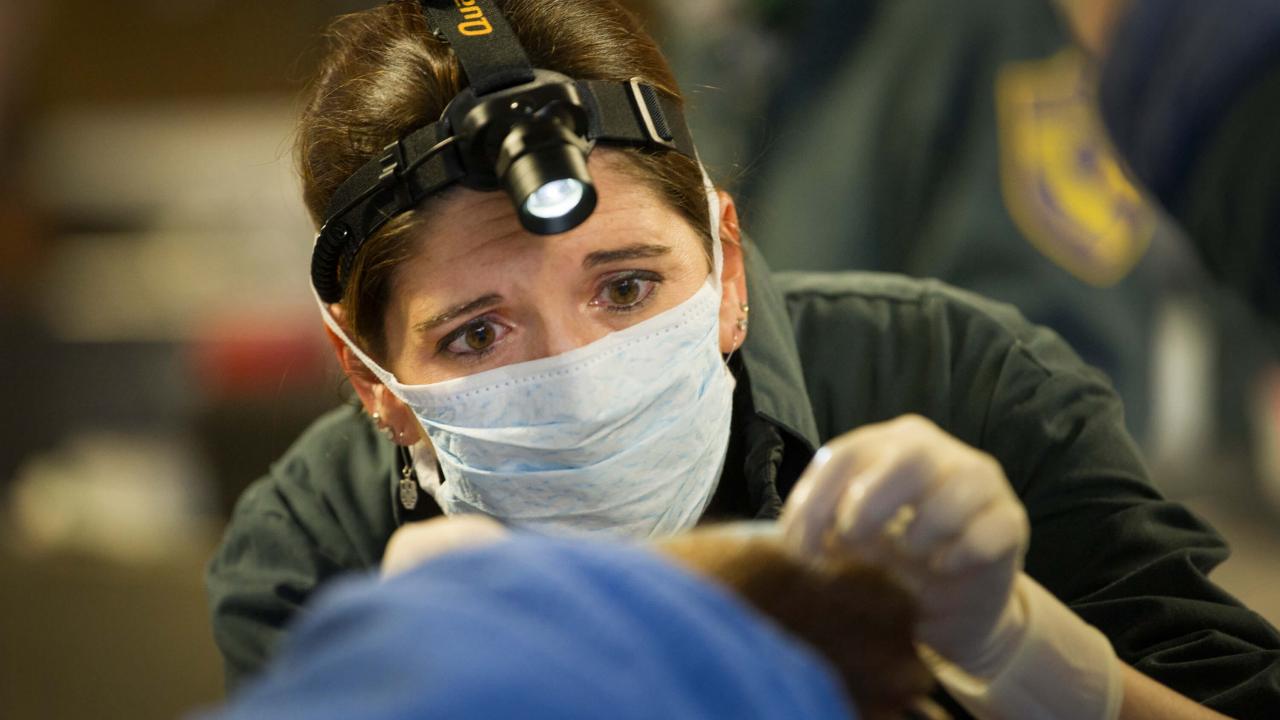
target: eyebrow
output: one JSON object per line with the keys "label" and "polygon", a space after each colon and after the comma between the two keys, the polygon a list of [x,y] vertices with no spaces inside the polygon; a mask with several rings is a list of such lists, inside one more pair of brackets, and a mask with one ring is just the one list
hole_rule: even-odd
{"label": "eyebrow", "polygon": [[451,322],[460,317],[487,309],[501,303],[504,298],[500,295],[491,293],[450,308],[439,314],[414,325],[415,330],[421,332],[429,331]]}
{"label": "eyebrow", "polygon": [[[635,244],[618,249],[597,251],[589,254],[583,259],[582,268],[589,269],[611,263],[628,260],[658,257],[669,254],[672,249],[668,246],[653,244]],[[451,322],[462,316],[488,309],[503,302],[503,298],[500,294],[491,293],[450,308],[441,313],[416,324],[415,330],[421,332],[429,331]]]}
{"label": "eyebrow", "polygon": [[613,250],[607,250],[592,252],[585,257],[582,264],[583,269],[590,269],[602,265],[625,260],[629,260],[658,257],[671,253],[671,247],[653,244],[636,244]]}

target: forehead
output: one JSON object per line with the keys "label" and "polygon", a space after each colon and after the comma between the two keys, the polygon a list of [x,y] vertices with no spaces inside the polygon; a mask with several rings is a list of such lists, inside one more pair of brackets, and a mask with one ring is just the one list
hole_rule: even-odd
{"label": "forehead", "polygon": [[599,150],[589,158],[589,167],[600,198],[597,207],[588,220],[570,232],[549,236],[534,235],[523,229],[508,196],[502,192],[480,192],[458,187],[431,202],[424,210],[425,220],[415,232],[413,255],[406,263],[419,278],[421,273],[466,264],[468,270],[476,270],[533,253],[557,255],[576,255],[611,244],[623,244],[643,239],[666,242],[676,251],[701,250],[701,235],[693,230],[680,212],[617,151]]}

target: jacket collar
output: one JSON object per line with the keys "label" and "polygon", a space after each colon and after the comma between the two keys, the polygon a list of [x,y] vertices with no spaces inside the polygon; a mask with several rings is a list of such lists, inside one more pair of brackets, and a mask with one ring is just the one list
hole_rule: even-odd
{"label": "jacket collar", "polygon": [[743,245],[747,275],[748,301],[751,307],[749,333],[740,351],[743,364],[751,381],[751,396],[756,414],[801,440],[812,452],[819,446],[819,437],[785,300],[772,284],[771,271],[753,244],[744,238]]}

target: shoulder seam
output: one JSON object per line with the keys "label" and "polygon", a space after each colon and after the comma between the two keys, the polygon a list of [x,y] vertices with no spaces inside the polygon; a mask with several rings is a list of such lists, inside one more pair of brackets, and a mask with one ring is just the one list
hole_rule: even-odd
{"label": "shoulder seam", "polygon": [[[829,299],[865,299],[891,302],[897,304],[923,305],[932,301],[951,302],[975,311],[977,316],[996,325],[1012,340],[1012,345],[1028,356],[1039,367],[1046,372],[1052,371],[1026,346],[1016,328],[963,295],[969,292],[961,288],[955,288],[956,292],[946,292],[944,282],[931,278],[917,280],[918,294],[912,297],[905,297],[885,291],[873,290],[815,288],[785,293],[786,302],[801,302],[801,295]],[[1028,327],[1034,328],[1045,327],[1026,320]],[[997,300],[986,299],[993,303],[1001,303]],[[830,275],[839,275],[844,273],[833,273]]]}

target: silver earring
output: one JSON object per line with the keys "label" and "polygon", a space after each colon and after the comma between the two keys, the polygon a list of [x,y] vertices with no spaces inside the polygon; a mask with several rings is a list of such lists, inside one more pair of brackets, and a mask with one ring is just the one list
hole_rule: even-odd
{"label": "silver earring", "polygon": [[739,317],[735,324],[735,333],[732,342],[732,348],[725,360],[727,364],[730,361],[734,353],[740,348],[742,343],[745,339],[749,324],[749,313],[750,309],[747,303],[740,303],[739,308],[743,315]]}
{"label": "silver earring", "polygon": [[380,413],[378,412],[374,412],[370,416],[375,425],[375,428],[387,439],[391,441],[395,441],[395,433],[384,421]]}
{"label": "silver earring", "polygon": [[735,350],[741,347],[741,346],[745,340],[745,336],[748,330],[748,322],[746,318],[740,318],[736,324],[736,329],[733,344]]}

